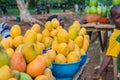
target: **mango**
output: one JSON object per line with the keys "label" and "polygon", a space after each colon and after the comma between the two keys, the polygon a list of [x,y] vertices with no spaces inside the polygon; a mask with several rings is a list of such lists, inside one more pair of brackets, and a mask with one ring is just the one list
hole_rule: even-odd
{"label": "mango", "polygon": [[23,43],[26,43],[31,42],[35,43],[37,39],[37,33],[32,30],[27,30],[25,34],[23,39]]}
{"label": "mango", "polygon": [[31,78],[32,77],[27,74],[23,72],[20,72],[20,79],[18,80],[34,80]]}
{"label": "mango", "polygon": [[49,80],[49,78],[45,75],[40,75],[36,77],[35,80]]}
{"label": "mango", "polygon": [[69,49],[67,44],[65,43],[61,43],[58,45],[57,52],[58,53],[60,53],[64,55],[65,56],[67,56],[69,53]]}
{"label": "mango", "polygon": [[80,49],[81,47],[82,49],[84,39],[82,35],[77,36],[74,40],[74,43],[78,45]]}
{"label": "mango", "polygon": [[31,30],[32,30],[37,33],[40,33],[41,28],[39,24],[35,23],[31,28]]}
{"label": "mango", "polygon": [[0,67],[2,67],[4,65],[9,65],[10,64],[10,60],[8,55],[5,50],[2,44],[0,44]]}
{"label": "mango", "polygon": [[18,52],[14,53],[14,54],[11,59],[11,69],[15,70],[22,71],[24,72],[26,68],[26,63],[24,58],[21,52]]}
{"label": "mango", "polygon": [[54,80],[54,78],[52,72],[50,68],[46,68],[44,72],[44,76],[45,74],[47,76],[49,80]]}
{"label": "mango", "polygon": [[70,39],[74,40],[79,34],[79,30],[75,27],[74,26],[70,26],[68,30],[68,32]]}
{"label": "mango", "polygon": [[27,63],[28,63],[35,59],[37,56],[38,55],[36,51],[35,50],[34,43],[30,43],[32,42],[24,44],[21,50],[22,53]]}
{"label": "mango", "polygon": [[60,54],[56,55],[55,62],[58,63],[66,63],[67,62],[66,57],[62,54],[58,53]]}
{"label": "mango", "polygon": [[12,72],[14,76],[14,78],[17,78],[15,79],[19,80],[20,76],[20,72],[16,70],[13,70]]}
{"label": "mango", "polygon": [[60,29],[59,31],[58,29],[57,38],[59,43],[65,42],[66,44],[69,40],[69,36],[66,30],[62,29]]}
{"label": "mango", "polygon": [[20,36],[22,32],[21,31],[21,27],[18,25],[13,25],[10,31],[10,36],[13,38],[17,37],[15,36]]}
{"label": "mango", "polygon": [[20,44],[15,50],[15,52],[21,52],[21,50],[23,46],[23,44]]}
{"label": "mango", "polygon": [[12,72],[8,65],[3,65],[5,66],[0,67],[0,80],[7,80],[13,76],[11,74]]}
{"label": "mango", "polygon": [[[39,55],[40,56],[38,56],[31,62],[27,65],[27,69],[26,70],[27,74],[28,74],[33,77],[36,77],[42,74],[43,74],[43,73],[46,68],[46,63],[44,57]],[[26,80],[28,80],[27,78]]]}

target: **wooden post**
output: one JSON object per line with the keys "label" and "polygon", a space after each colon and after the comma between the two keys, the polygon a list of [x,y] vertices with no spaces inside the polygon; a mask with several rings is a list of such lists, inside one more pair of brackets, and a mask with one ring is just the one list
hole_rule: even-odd
{"label": "wooden post", "polygon": [[114,76],[114,80],[117,80],[117,72],[118,74],[117,69],[117,58],[113,57],[112,56],[113,64],[113,70]]}

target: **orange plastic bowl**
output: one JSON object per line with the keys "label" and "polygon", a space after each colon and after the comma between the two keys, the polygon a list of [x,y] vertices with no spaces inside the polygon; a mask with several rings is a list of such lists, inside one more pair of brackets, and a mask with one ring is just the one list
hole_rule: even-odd
{"label": "orange plastic bowl", "polygon": [[99,19],[100,19],[100,15],[96,14],[86,14],[86,19],[88,23],[96,23],[94,24],[98,23]]}

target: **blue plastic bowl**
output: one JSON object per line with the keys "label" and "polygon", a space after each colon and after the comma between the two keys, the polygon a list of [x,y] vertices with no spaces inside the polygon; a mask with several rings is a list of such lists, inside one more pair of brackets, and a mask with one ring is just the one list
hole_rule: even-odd
{"label": "blue plastic bowl", "polygon": [[83,65],[86,61],[88,56],[88,52],[87,52],[83,55],[81,55],[81,60],[80,65]]}
{"label": "blue plastic bowl", "polygon": [[53,62],[52,65],[52,69],[51,69],[54,76],[55,76],[56,80],[72,80],[72,78],[77,72],[81,67],[80,64],[82,60],[80,59],[79,61],[72,63],[67,63],[61,64]]}
{"label": "blue plastic bowl", "polygon": [[79,61],[72,63],[67,63],[61,64],[53,62],[52,65],[52,69],[51,67],[52,72],[56,79],[57,80],[72,80],[72,78],[78,71],[83,65],[87,59],[88,53],[87,51],[86,54],[81,56],[81,59]]}

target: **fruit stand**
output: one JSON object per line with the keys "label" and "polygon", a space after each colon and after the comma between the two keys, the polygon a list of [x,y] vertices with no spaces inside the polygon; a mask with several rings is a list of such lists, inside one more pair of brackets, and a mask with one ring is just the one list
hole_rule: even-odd
{"label": "fruit stand", "polygon": [[[97,31],[99,33],[100,32],[99,36],[98,36],[100,40],[100,43],[102,51],[104,52],[104,50],[106,47],[106,45],[105,45],[108,38],[109,37],[107,32],[110,31],[112,31],[113,30],[115,26],[114,25],[106,24],[93,24],[89,23],[87,24],[83,24],[80,26],[86,28],[87,31]],[[102,35],[101,36],[102,31],[105,31],[104,37],[103,38],[104,38],[102,42]]]}
{"label": "fruit stand", "polygon": [[[86,59],[83,65],[78,69],[77,73],[73,76],[73,80],[78,80],[78,79],[82,74],[84,70],[84,68],[89,61],[90,59],[89,60],[88,56],[86,56]],[[85,56],[84,55],[84,57],[85,57]]]}
{"label": "fruit stand", "polygon": [[80,26],[86,28],[87,31],[103,31],[101,30],[105,31],[114,30],[112,29],[116,26],[108,24],[93,24],[89,23],[87,24],[83,24]]}
{"label": "fruit stand", "polygon": [[[84,24],[80,26],[86,28],[87,31],[97,31],[99,34],[99,32],[102,33],[102,31],[105,31],[106,33],[103,35],[103,39],[104,38],[102,42],[102,37],[101,39],[102,35],[98,34],[100,35],[98,36],[100,40],[99,39],[100,43],[101,49],[103,53],[107,50],[106,49],[107,45],[106,45],[108,41],[109,37],[108,33],[107,32],[110,31],[114,31],[112,30],[116,27],[114,25],[106,24]],[[118,60],[116,58],[112,58],[113,62],[113,66],[114,74],[113,72],[114,76],[114,80],[116,80],[117,76],[116,77],[117,73],[117,65],[116,67],[117,63],[116,61]],[[101,54],[100,57],[103,57]],[[102,61],[101,59],[100,64]]]}
{"label": "fruit stand", "polygon": [[[86,29],[81,27],[81,25],[78,21],[74,21],[68,29],[68,31],[61,27],[58,20],[54,18],[52,21],[49,21],[45,23],[44,28],[41,33],[40,30],[41,28],[39,24],[34,24],[23,34],[21,34],[22,32],[20,25],[13,25],[10,31],[10,37],[3,39],[1,38],[0,48],[2,52],[1,51],[0,61],[1,63],[0,64],[0,80],[6,80],[10,79],[11,80],[11,78],[17,80],[55,80],[54,78],[56,78],[56,80],[62,80],[65,78],[67,80],[72,80],[73,77],[78,72],[81,71],[79,70],[80,68],[82,69],[83,66],[86,62],[88,53],[87,50],[89,46],[89,37],[86,33]],[[1,75],[4,75],[4,77],[2,76]]]}

